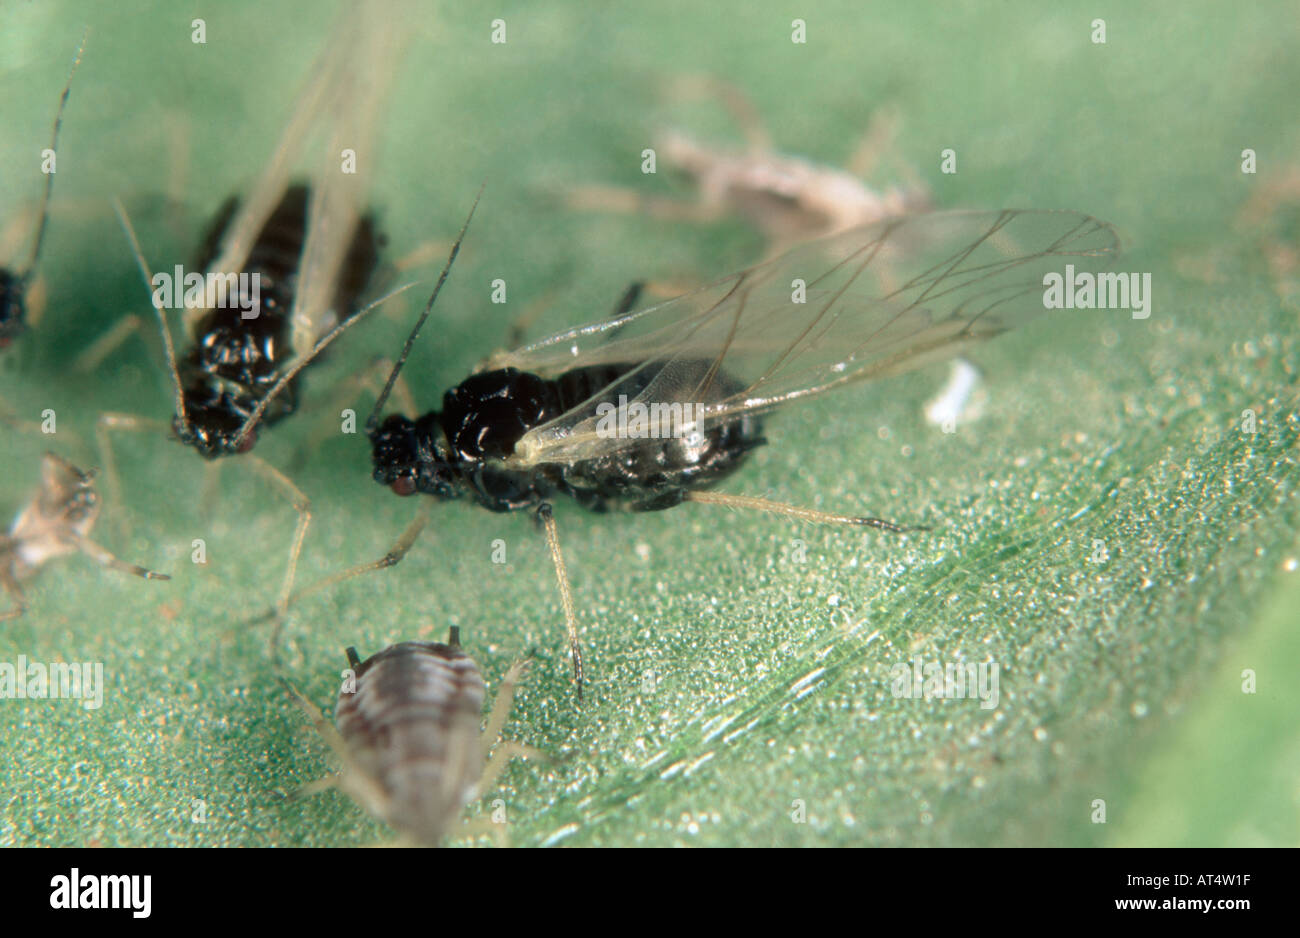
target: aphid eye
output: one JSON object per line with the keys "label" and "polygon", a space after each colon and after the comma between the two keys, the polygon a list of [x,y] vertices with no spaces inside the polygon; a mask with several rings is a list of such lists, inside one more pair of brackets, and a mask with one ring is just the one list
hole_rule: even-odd
{"label": "aphid eye", "polygon": [[416,490],[416,483],[413,477],[409,476],[400,476],[390,483],[391,490],[396,494],[402,496],[409,496],[415,494]]}
{"label": "aphid eye", "polygon": [[236,448],[237,454],[243,454],[247,453],[253,449],[256,443],[257,435],[255,431],[250,430]]}

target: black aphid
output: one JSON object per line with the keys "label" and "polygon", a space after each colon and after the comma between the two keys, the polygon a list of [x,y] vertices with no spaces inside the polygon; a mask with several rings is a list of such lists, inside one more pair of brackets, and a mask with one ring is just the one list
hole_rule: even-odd
{"label": "black aphid", "polygon": [[[706,489],[735,471],[762,440],[759,416],[789,401],[945,360],[1044,311],[1042,275],[1068,261],[1078,269],[1104,265],[1118,253],[1118,240],[1109,225],[1072,212],[1002,211],[942,213],[899,217],[808,243],[782,256],[665,303],[633,312],[634,292],[614,316],[493,357],[473,376],[443,395],[443,408],[415,419],[395,415],[379,421],[380,411],[447,274],[447,268],[413,329],[367,424],[375,480],[401,495],[423,493],[442,500],[466,496],[494,511],[533,509],[543,525],[557,573],[579,695],[583,672],[573,604],[549,499],[563,493],[590,510],[658,511],[690,500],[774,512],[801,520],[859,525],[896,533],[913,530],[882,519],[830,513]],[[331,576],[323,585],[399,561],[420,531],[423,513],[384,559]]]}
{"label": "black aphid", "polygon": [[[151,290],[173,386],[175,411],[169,428],[174,436],[210,460],[238,454],[292,502],[299,516],[281,595],[281,606],[286,605],[311,514],[307,497],[286,475],[252,453],[261,428],[284,419],[298,407],[300,372],[340,335],[400,289],[358,309],[358,303],[376,267],[380,242],[373,218],[364,209],[364,184],[340,166],[339,155],[360,150],[360,159],[370,159],[374,125],[395,66],[401,27],[369,3],[346,10],[293,107],[292,115],[265,170],[246,200],[229,199],[215,217],[199,253],[196,273],[202,271],[193,296],[167,275],[151,273],[128,217],[119,202],[116,207],[141,273]],[[100,416],[97,430],[112,499],[120,501],[120,486],[109,440],[110,431],[161,429],[161,422],[118,412]],[[297,155],[307,148],[315,130],[327,138],[310,151],[318,154],[311,182],[290,183],[290,173]],[[177,355],[165,311],[182,293],[188,349]]]}
{"label": "black aphid", "polygon": [[[194,343],[177,364],[183,409],[172,421],[176,437],[209,459],[253,449],[260,426],[270,426],[297,410],[300,375],[291,367],[299,353],[295,351],[291,318],[309,227],[310,186],[302,181],[289,187],[255,239],[243,264],[243,273],[260,278],[258,305],[251,316],[241,308],[244,296],[225,306],[204,311],[194,328]],[[371,214],[355,220],[347,250],[334,278],[336,288],[328,309],[343,311],[344,322],[358,314],[358,302],[378,263],[380,240]],[[233,196],[220,210],[206,239],[195,269],[207,272],[216,259],[217,249],[239,204]],[[260,412],[260,424],[251,423]]]}

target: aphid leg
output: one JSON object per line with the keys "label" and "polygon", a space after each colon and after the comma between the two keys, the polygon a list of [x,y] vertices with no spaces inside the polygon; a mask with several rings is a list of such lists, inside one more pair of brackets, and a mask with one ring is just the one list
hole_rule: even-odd
{"label": "aphid leg", "polygon": [[[279,677],[280,682],[291,698],[303,711],[315,729],[327,743],[338,759],[343,760],[347,758],[347,750],[337,731],[324,716],[321,710],[314,705],[299,689],[285,678]],[[338,786],[339,782],[337,775],[331,774],[296,789],[288,796],[293,799],[303,798]]]}
{"label": "aphid leg", "polygon": [[[27,606],[26,597],[7,563],[6,565],[0,567],[0,586],[12,601],[12,607],[0,613],[0,622],[18,618],[25,613]],[[3,549],[0,553],[5,553]]]}
{"label": "aphid leg", "polygon": [[881,158],[887,156],[892,169],[902,177],[904,188],[902,195],[911,210],[927,210],[931,204],[928,188],[921,177],[912,166],[897,156],[896,140],[901,121],[897,107],[885,106],[877,110],[872,116],[867,129],[857,144],[846,166],[848,172],[861,178],[871,177],[876,171]]}
{"label": "aphid leg", "polygon": [[751,151],[762,153],[772,152],[773,146],[771,136],[753,102],[738,86],[711,75],[700,74],[685,76],[674,80],[670,90],[678,97],[710,97],[715,99],[726,109],[741,131]]}
{"label": "aphid leg", "polygon": [[8,426],[17,432],[34,433],[41,431],[41,424],[34,421],[25,420],[12,410],[4,401],[0,399],[0,422]]}
{"label": "aphid leg", "polygon": [[683,500],[709,504],[717,504],[732,508],[754,509],[792,517],[799,520],[817,523],[843,524],[872,527],[896,533],[929,530],[924,527],[908,527],[878,518],[846,515],[827,512],[785,504],[754,496],[730,495],[707,491],[686,491]]}
{"label": "aphid leg", "polygon": [[565,564],[560,548],[552,507],[549,503],[543,502],[537,508],[537,517],[543,527],[555,569],[565,617],[566,633],[570,648],[578,699],[582,700],[583,674],[583,658],[578,635],[575,608]]}
{"label": "aphid leg", "polygon": [[483,756],[485,763],[489,761],[489,753],[498,740],[512,706],[515,689],[520,680],[526,675],[530,662],[528,658],[514,663],[502,679],[493,707],[482,735]]}
{"label": "aphid leg", "polygon": [[88,373],[96,371],[102,363],[131,337],[138,333],[143,337],[148,334],[144,329],[144,321],[138,314],[128,314],[122,318],[88,346],[74,359],[73,366],[74,370],[80,373]]}
{"label": "aphid leg", "polygon": [[[617,304],[613,314],[614,319],[630,312],[636,306],[643,294],[655,286],[644,281],[634,281],[627,288]],[[617,336],[626,325],[622,324],[610,330],[610,337]]]}
{"label": "aphid leg", "polygon": [[337,774],[331,774],[301,786],[290,793],[290,798],[295,799],[305,798],[339,787],[339,780]]}
{"label": "aphid leg", "polygon": [[150,432],[169,431],[170,427],[165,422],[145,417],[117,412],[106,412],[100,414],[95,431],[98,450],[108,493],[108,500],[124,525],[126,516],[123,510],[124,506],[122,485],[111,443],[110,432],[115,431]]}
{"label": "aphid leg", "polygon": [[274,646],[278,639],[287,611],[298,560],[311,518],[310,501],[306,496],[290,479],[259,456],[249,453],[245,457],[249,465],[282,492],[292,503],[299,518],[290,548],[288,565],[277,606],[277,623],[272,640]]}
{"label": "aphid leg", "polygon": [[84,537],[76,537],[71,539],[78,549],[101,565],[147,579],[154,579],[167,580],[172,579],[169,575],[157,572],[141,566],[123,561],[102,546]]}
{"label": "aphid leg", "polygon": [[[138,333],[147,340],[150,331],[146,328],[144,318],[136,314],[127,314],[97,338],[74,359],[73,368],[79,372],[85,373],[93,371],[134,334]],[[114,198],[113,204],[147,289],[153,293],[152,275],[127,212],[120,200]],[[166,324],[164,310],[157,309],[167,366],[175,378],[174,350]]]}
{"label": "aphid leg", "polygon": [[291,606],[306,597],[341,582],[366,573],[381,570],[395,565],[402,560],[418,538],[429,520],[431,500],[421,499],[417,514],[387,553],[376,561],[359,564],[323,578],[302,588],[291,595],[288,602]]}
{"label": "aphid leg", "polygon": [[613,312],[615,317],[623,315],[629,312],[635,307],[646,287],[645,281],[635,281],[628,286]]}
{"label": "aphid leg", "polygon": [[[496,780],[511,758],[536,759],[542,755],[539,751],[521,744],[505,741],[498,746],[487,761],[476,785],[476,792],[483,796],[494,788]],[[497,822],[489,816],[466,819],[463,823],[463,837],[493,836],[498,847],[504,848],[509,846],[508,828],[506,824]]]}
{"label": "aphid leg", "polygon": [[430,239],[423,242],[393,262],[392,266],[397,273],[405,273],[410,270],[424,267],[445,257],[450,250],[453,242],[449,240],[436,240]]}
{"label": "aphid leg", "polygon": [[287,679],[280,677],[280,682],[291,698],[295,701],[330,748],[341,766],[338,774],[325,777],[303,786],[290,795],[295,798],[315,794],[333,787],[337,787],[354,797],[366,808],[382,816],[382,807],[387,801],[380,788],[353,759],[344,741],[334,726],[315,705]]}
{"label": "aphid leg", "polygon": [[891,107],[883,107],[874,112],[866,130],[859,140],[845,168],[853,175],[863,177],[871,176],[883,155],[892,151],[900,122],[897,110]]}
{"label": "aphid leg", "polygon": [[[494,788],[497,779],[511,758],[536,759],[543,755],[531,747],[510,741],[502,741],[493,748],[509,715],[516,685],[526,675],[530,662],[528,658],[514,663],[503,678],[481,739],[484,765],[474,788],[480,797]],[[471,837],[489,835],[495,839],[498,847],[509,846],[506,826],[496,822],[489,816],[465,820],[462,834]]]}

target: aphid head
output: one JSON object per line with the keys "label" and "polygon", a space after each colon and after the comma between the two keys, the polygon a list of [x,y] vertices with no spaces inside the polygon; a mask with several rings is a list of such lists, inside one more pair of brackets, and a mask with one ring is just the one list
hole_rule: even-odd
{"label": "aphid head", "polygon": [[257,444],[257,426],[243,433],[249,408],[230,399],[230,395],[224,393],[211,397],[203,397],[188,389],[184,414],[177,414],[173,420],[173,432],[182,443],[193,447],[206,458],[215,459],[223,456],[247,453]]}
{"label": "aphid head", "polygon": [[0,267],[0,349],[5,348],[25,330],[25,308],[24,297],[25,279],[6,269]]}
{"label": "aphid head", "polygon": [[414,421],[399,415],[390,415],[368,434],[372,445],[373,478],[399,495],[407,496],[420,492],[442,498],[455,498],[458,474],[436,440],[442,435],[436,411]]}

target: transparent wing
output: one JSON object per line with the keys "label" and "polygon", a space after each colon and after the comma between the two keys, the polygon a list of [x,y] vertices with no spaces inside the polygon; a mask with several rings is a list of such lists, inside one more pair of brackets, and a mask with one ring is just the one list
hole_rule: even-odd
{"label": "transparent wing", "polygon": [[[335,315],[345,317],[353,311],[330,309],[337,290],[337,276],[367,202],[366,183],[375,173],[375,130],[404,46],[406,20],[395,8],[360,4],[352,9],[358,14],[348,32],[348,53],[337,69],[335,91],[329,104],[332,117],[329,140],[325,150],[326,166],[314,182],[312,201],[308,210],[308,229],[291,320],[293,324],[292,345],[297,355],[309,354],[318,339],[335,324]],[[341,172],[342,152],[354,150],[358,165],[355,173]]]}
{"label": "transparent wing", "polygon": [[624,395],[628,404],[692,404],[698,431],[854,382],[897,374],[959,354],[964,348],[1015,328],[1045,310],[1043,275],[1072,264],[1076,271],[1103,269],[1119,254],[1119,241],[1111,226],[1077,212],[1007,211],[918,214],[877,223],[803,245],[778,258],[662,304],[563,332],[522,349],[493,356],[484,367],[513,367],[552,378],[572,369],[597,365],[628,367],[619,377],[564,414],[532,430],[517,443],[512,461],[517,466],[595,458],[642,442],[602,431],[600,415]]}
{"label": "transparent wing", "polygon": [[[292,346],[302,355],[331,324],[326,318],[336,285],[335,276],[346,254],[349,240],[365,205],[365,182],[373,168],[370,146],[376,121],[396,67],[401,41],[397,28],[404,18],[372,1],[347,5],[335,24],[326,45],[313,64],[273,154],[224,233],[211,272],[240,272],[261,230],[287,190],[292,176],[301,170],[304,151],[317,156],[307,164],[312,179],[312,199],[308,209],[308,233],[300,264],[293,316]],[[360,168],[355,175],[341,172],[342,150],[354,149]],[[190,329],[207,311],[193,308],[186,313],[185,322]]]}

